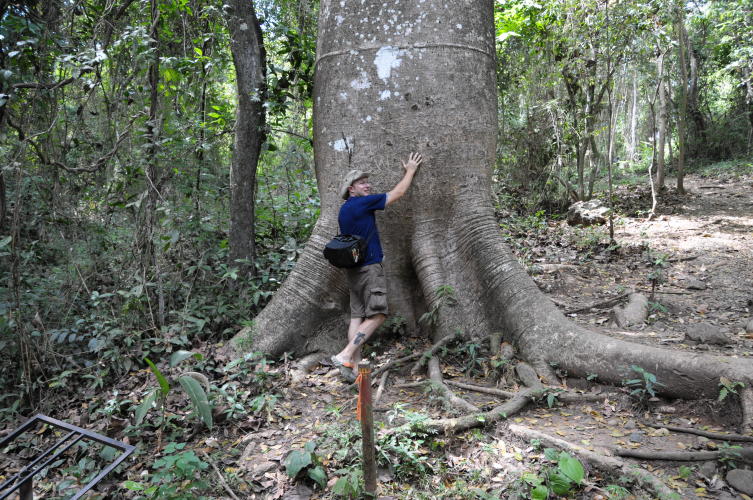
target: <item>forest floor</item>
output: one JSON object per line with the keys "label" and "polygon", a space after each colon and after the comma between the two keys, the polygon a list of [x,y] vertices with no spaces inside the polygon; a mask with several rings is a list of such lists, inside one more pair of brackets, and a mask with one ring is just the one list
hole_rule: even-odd
{"label": "forest floor", "polygon": [[[630,289],[651,296],[650,273],[661,270],[648,321],[639,327],[621,329],[610,326],[610,308],[595,307],[569,315],[574,321],[596,327],[616,337],[683,350],[713,351],[732,356],[750,356],[753,364],[753,336],[745,332],[753,297],[753,175],[732,178],[691,176],[685,182],[688,195],[680,197],[672,189],[662,195],[653,218],[627,216],[616,219],[615,238],[620,248],[609,247],[607,228],[571,228],[566,221],[539,221],[513,228],[511,242],[522,261],[528,264],[536,282],[564,311],[612,299]],[[716,450],[727,445],[724,441],[652,427],[648,424],[671,425],[723,433],[738,432],[739,410],[732,395],[724,400],[679,401],[651,400],[640,406],[623,388],[594,403],[530,407],[506,422],[454,436],[442,436],[422,442],[403,456],[392,455],[393,462],[380,473],[380,494],[387,498],[528,498],[529,490],[519,478],[527,471],[541,476],[548,462],[542,448],[513,436],[507,429],[512,422],[609,456],[615,447],[656,451]],[[314,370],[302,383],[287,388],[282,406],[289,417],[261,432],[243,436],[242,468],[257,487],[258,498],[329,498],[332,493],[320,493],[304,480],[292,485],[280,464],[289,450],[303,447],[307,441],[318,441],[323,464],[347,462],[347,455],[354,455],[356,397],[327,366]],[[702,462],[642,461],[625,459],[656,474],[683,498],[748,498],[727,485],[724,478],[730,463]],[[435,419],[449,415],[436,398],[419,388],[399,387],[415,379],[409,375],[410,364],[391,375],[375,415],[378,428],[427,415]],[[469,361],[468,349],[448,349],[443,367],[445,379],[495,387],[488,351],[480,345],[475,361]],[[370,348],[377,366],[427,347],[414,338],[386,339]],[[602,478],[595,470],[589,478],[591,486],[572,494],[574,498],[620,498],[619,478]],[[632,187],[619,189],[619,212],[635,216],[651,207],[650,190]],[[700,323],[711,326],[728,339],[723,345],[700,344],[686,339],[686,329]],[[456,389],[457,394],[485,410],[500,404],[494,396]],[[562,377],[563,387],[600,391],[596,383]],[[652,494],[626,485],[633,493],[623,498],[649,498]],[[339,474],[331,473],[330,488]]]}
{"label": "forest floor", "polygon": [[[753,336],[745,331],[753,306],[753,174],[696,176],[686,177],[687,196],[678,196],[673,189],[661,194],[654,218],[646,219],[652,196],[647,188],[619,187],[614,246],[605,226],[581,228],[535,216],[501,223],[511,246],[538,284],[572,319],[616,337],[682,350],[715,351],[725,355],[753,357]],[[422,379],[409,375],[411,363],[392,370],[374,412],[379,448],[379,495],[385,499],[442,498],[497,499],[532,498],[532,483],[550,484],[548,473],[557,471],[556,459],[543,443],[521,438],[510,427],[527,428],[599,454],[611,455],[616,447],[654,451],[716,450],[742,444],[666,430],[667,425],[724,433],[739,432],[740,411],[733,393],[723,400],[682,401],[653,398],[637,401],[626,387],[601,387],[596,380],[576,380],[560,372],[562,387],[602,395],[596,402],[566,404],[543,400],[504,421],[455,435],[424,436],[410,431],[389,435],[383,429],[407,422],[452,416],[439,397],[409,383]],[[357,396],[353,385],[341,382],[336,370],[321,364],[293,383],[293,361],[254,367],[256,378],[266,373],[273,383],[250,404],[223,420],[233,407],[229,389],[224,392],[225,404],[215,410],[216,424],[212,433],[197,424],[181,433],[177,424],[164,430],[128,427],[132,422],[113,411],[92,430],[142,446],[143,452],[120,475],[101,485],[99,498],[133,498],[138,492],[123,493],[123,478],[148,486],[145,474],[152,458],[168,456],[166,442],[185,442],[206,465],[200,475],[213,485],[214,494],[203,493],[205,498],[312,499],[345,498],[359,471],[360,428],[355,416]],[[728,470],[743,463],[727,458],[719,461],[695,462],[624,460],[654,474],[683,498],[750,498],[729,486],[725,478]],[[444,379],[513,391],[518,389],[508,367],[489,355],[488,342],[448,346],[441,355]],[[560,498],[651,498],[654,494],[619,476],[604,475],[585,460],[586,481]],[[647,322],[635,327],[611,327],[609,299],[624,295],[628,289],[651,296],[652,278],[656,288]],[[430,346],[418,334],[397,335],[393,332],[373,341],[365,353],[377,367]],[[136,404],[155,381],[145,369],[92,397],[113,401],[119,394]],[[719,345],[691,342],[685,334],[701,323],[723,337]],[[458,395],[485,411],[500,404],[498,397],[454,388]],[[183,420],[192,412],[185,396],[174,391],[167,399],[168,414]],[[87,402],[75,402],[56,417],[84,426],[88,423]],[[313,441],[317,449],[296,455],[303,471],[294,482],[285,471],[292,452]],[[305,475],[320,464],[327,477],[318,477],[325,489]],[[219,368],[211,378],[215,388],[230,381]],[[216,357],[213,346],[202,350],[207,359]],[[186,475],[177,491],[190,491]],[[189,493],[163,498],[199,498]],[[595,304],[581,312],[568,311]],[[217,358],[217,367],[230,360]],[[0,453],[0,471],[6,457]]]}

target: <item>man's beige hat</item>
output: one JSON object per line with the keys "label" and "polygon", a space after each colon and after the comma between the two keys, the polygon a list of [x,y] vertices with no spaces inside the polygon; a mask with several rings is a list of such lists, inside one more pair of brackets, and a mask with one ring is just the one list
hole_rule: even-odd
{"label": "man's beige hat", "polygon": [[347,200],[349,196],[349,187],[356,181],[363,178],[369,177],[369,174],[363,171],[354,169],[349,171],[345,176],[342,183],[340,191],[340,196],[345,200]]}

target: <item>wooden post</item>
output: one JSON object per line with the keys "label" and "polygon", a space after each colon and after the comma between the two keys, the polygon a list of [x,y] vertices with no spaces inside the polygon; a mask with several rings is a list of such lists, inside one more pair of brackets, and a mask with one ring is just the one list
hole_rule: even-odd
{"label": "wooden post", "polygon": [[30,478],[20,485],[19,492],[19,500],[33,500],[33,480],[34,479]]}
{"label": "wooden post", "polygon": [[371,498],[376,498],[376,490],[377,486],[373,420],[371,385],[370,377],[371,373],[370,363],[367,361],[361,361],[358,366],[360,380],[359,385],[359,394],[362,440],[363,473],[366,495]]}

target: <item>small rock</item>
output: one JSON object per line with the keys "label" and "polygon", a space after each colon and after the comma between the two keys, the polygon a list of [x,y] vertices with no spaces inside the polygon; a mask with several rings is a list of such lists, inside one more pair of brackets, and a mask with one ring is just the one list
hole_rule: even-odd
{"label": "small rock", "polygon": [[725,479],[730,486],[739,491],[748,495],[753,495],[753,471],[741,469],[733,469],[727,473]]}
{"label": "small rock", "polygon": [[677,412],[676,408],[672,406],[665,405],[663,406],[659,406],[654,410],[658,413],[673,414]]}
{"label": "small rock", "polygon": [[571,226],[580,226],[601,225],[606,224],[607,220],[608,207],[603,206],[599,200],[592,200],[588,201],[580,201],[573,204],[568,208],[567,221]]}
{"label": "small rock", "polygon": [[691,279],[686,283],[685,288],[689,290],[705,290],[707,287],[706,283],[700,280],[696,279]]}
{"label": "small rock", "polygon": [[716,462],[712,461],[708,461],[710,462],[706,462],[699,468],[698,473],[705,478],[710,479],[716,474],[717,467]]}
{"label": "small rock", "polygon": [[607,425],[611,426],[615,426],[619,425],[619,420],[614,418],[607,420]]}
{"label": "small rock", "polygon": [[733,495],[725,491],[716,493],[719,496],[716,496],[717,500],[739,500],[739,496]]}
{"label": "small rock", "polygon": [[751,334],[753,334],[753,318],[750,318],[747,323],[745,327],[745,329],[746,333]]}
{"label": "small rock", "polygon": [[725,345],[731,342],[725,334],[721,332],[719,328],[705,323],[698,323],[696,324],[689,325],[686,331],[686,340],[688,340],[703,344],[721,345]]}
{"label": "small rock", "polygon": [[631,419],[629,420],[627,420],[624,425],[624,428],[629,430],[636,429],[637,426],[635,421]]}
{"label": "small rock", "polygon": [[644,435],[643,433],[639,431],[635,431],[630,434],[629,439],[632,442],[640,443],[644,441],[645,439]]}
{"label": "small rock", "polygon": [[299,482],[294,489],[288,491],[282,496],[282,500],[309,500],[312,496],[314,492],[312,488],[305,484]]}

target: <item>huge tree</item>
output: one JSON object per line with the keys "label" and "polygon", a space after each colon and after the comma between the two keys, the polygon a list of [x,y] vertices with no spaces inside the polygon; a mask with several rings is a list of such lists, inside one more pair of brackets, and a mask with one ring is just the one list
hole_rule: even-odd
{"label": "huge tree", "polygon": [[337,232],[338,187],[343,174],[353,167],[368,170],[377,190],[388,190],[401,176],[400,161],[411,151],[420,151],[426,159],[408,195],[386,211],[378,221],[381,230],[392,314],[404,318],[410,328],[424,312],[432,312],[431,336],[436,341],[459,330],[470,338],[498,330],[543,377],[552,380],[551,364],[555,363],[574,377],[595,373],[601,380],[619,384],[636,364],[657,375],[667,396],[690,398],[716,395],[721,376],[747,384],[742,397],[746,426],[753,416],[753,368],[749,360],[680,352],[622,341],[572,323],[542,294],[506,246],[494,215],[490,186],[497,131],[494,36],[491,0],[400,2],[387,5],[375,0],[358,1],[321,1],[314,98],[316,170],[321,199],[321,215],[311,237],[293,272],[266,308],[256,317],[254,326],[239,333],[232,344],[239,350],[251,348],[274,354],[332,351],[344,342],[348,314],[347,287],[342,271],[329,266],[320,254],[324,243]]}

